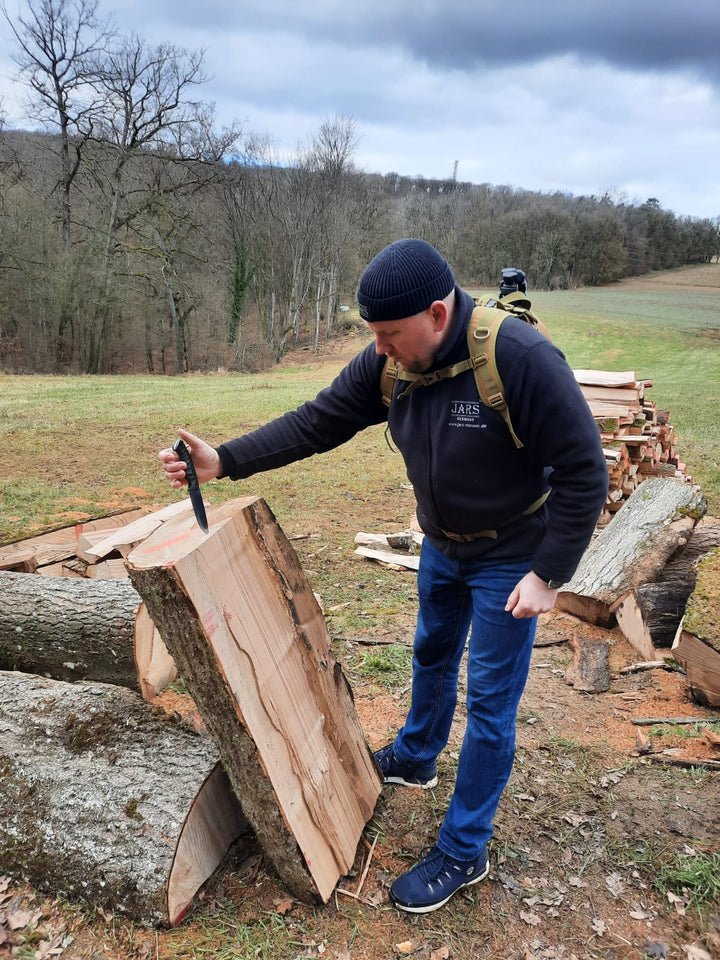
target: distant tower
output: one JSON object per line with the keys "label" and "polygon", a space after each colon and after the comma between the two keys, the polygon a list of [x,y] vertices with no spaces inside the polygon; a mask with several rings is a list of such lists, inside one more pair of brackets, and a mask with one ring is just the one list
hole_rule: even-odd
{"label": "distant tower", "polygon": [[460,162],[457,160],[455,160],[454,165],[453,175],[452,179],[455,184],[457,181],[458,163]]}

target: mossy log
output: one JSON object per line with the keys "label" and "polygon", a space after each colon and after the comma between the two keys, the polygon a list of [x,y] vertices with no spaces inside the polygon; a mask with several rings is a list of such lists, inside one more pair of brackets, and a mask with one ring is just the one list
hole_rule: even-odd
{"label": "mossy log", "polygon": [[0,571],[0,669],[22,671],[70,681],[83,679],[117,684],[141,691],[148,700],[176,677],[176,670],[152,621],[146,614],[140,598],[129,579],[98,579],[43,577],[28,573]]}
{"label": "mossy log", "polygon": [[688,600],[684,618],[673,648],[673,655],[686,671],[692,694],[695,700],[706,706],[720,707],[720,550],[713,550],[698,565],[695,589]]}
{"label": "mossy log", "polygon": [[145,601],[216,744],[242,809],[265,853],[281,880],[294,895],[306,901],[328,900],[338,880],[350,870],[365,825],[372,815],[380,789],[379,775],[357,719],[349,687],[332,651],[323,616],[295,553],[265,502],[255,496],[229,502],[209,512],[210,531],[204,535],[192,517],[180,517],[167,523],[132,552],[126,560],[131,579]]}
{"label": "mossy log", "polygon": [[69,683],[14,672],[0,672],[0,872],[29,882],[38,889],[151,924],[176,924],[184,915],[196,891],[220,863],[231,844],[248,828],[220,764],[216,746],[127,689],[107,684]]}
{"label": "mossy log", "polygon": [[639,586],[656,581],[668,560],[679,547],[687,543],[696,524],[706,511],[706,502],[698,490],[676,479],[653,477],[643,482],[625,502],[609,524],[600,532],[587,549],[572,580],[561,589],[556,602],[557,608],[603,627],[611,625],[617,609],[623,598]]}

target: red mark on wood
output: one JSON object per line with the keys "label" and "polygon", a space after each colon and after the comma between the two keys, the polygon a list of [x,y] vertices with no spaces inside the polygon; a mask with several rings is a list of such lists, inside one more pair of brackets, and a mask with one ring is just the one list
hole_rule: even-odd
{"label": "red mark on wood", "polygon": [[186,539],[195,532],[191,530],[189,530],[184,533],[172,539],[151,547],[146,548],[150,552],[163,550],[173,545]]}
{"label": "red mark on wood", "polygon": [[202,626],[207,635],[211,637],[217,630],[219,626],[217,615],[215,610],[209,610],[201,619]]}

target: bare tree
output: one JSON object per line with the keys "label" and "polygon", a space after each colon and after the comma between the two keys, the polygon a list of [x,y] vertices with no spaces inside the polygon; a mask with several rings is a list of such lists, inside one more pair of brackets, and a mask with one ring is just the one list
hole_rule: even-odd
{"label": "bare tree", "polygon": [[63,244],[66,255],[70,253],[72,213],[71,188],[79,170],[84,146],[92,131],[94,118],[99,106],[93,87],[93,71],[98,58],[115,33],[110,22],[97,17],[98,0],[28,0],[28,13],[13,22],[3,1],[1,8],[15,38],[17,48],[12,55],[31,91],[31,117],[59,134],[60,175],[57,184],[60,196],[60,219]]}
{"label": "bare tree", "polygon": [[102,347],[113,311],[113,260],[121,245],[121,236],[154,200],[152,193],[142,189],[130,178],[128,168],[135,159],[141,161],[144,154],[158,153],[170,161],[185,159],[178,152],[185,144],[191,144],[206,115],[202,105],[190,98],[190,90],[205,81],[202,52],[189,53],[169,45],[149,49],[142,38],[133,36],[105,54],[96,67],[94,84],[104,99],[102,122],[97,127],[98,152],[97,183],[105,195],[104,238],[100,274],[100,289],[91,323],[86,372],[95,373],[100,371]]}

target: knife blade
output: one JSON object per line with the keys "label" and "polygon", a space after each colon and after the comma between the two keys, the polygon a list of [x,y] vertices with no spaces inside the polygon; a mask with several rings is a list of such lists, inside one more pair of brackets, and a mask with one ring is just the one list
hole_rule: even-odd
{"label": "knife blade", "polygon": [[185,475],[188,487],[189,494],[196,520],[203,532],[207,533],[209,529],[205,508],[198,479],[190,453],[186,445],[182,439],[177,439],[172,448],[186,465]]}

